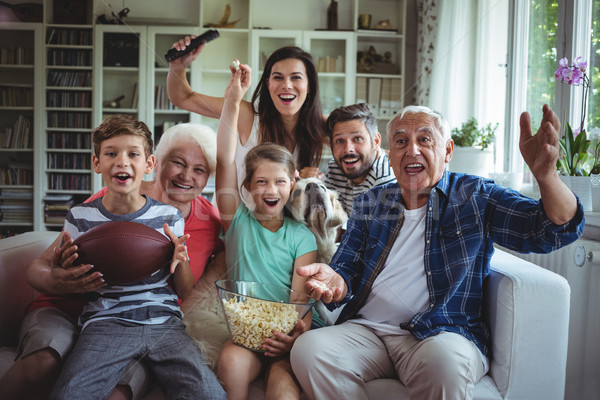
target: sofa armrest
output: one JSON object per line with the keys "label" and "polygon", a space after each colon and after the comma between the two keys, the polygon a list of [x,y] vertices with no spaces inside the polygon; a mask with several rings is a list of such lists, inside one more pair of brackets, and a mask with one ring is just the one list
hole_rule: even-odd
{"label": "sofa armrest", "polygon": [[491,271],[487,284],[486,306],[492,339],[492,355],[489,374],[504,398],[551,399],[563,399],[565,386],[569,319],[570,287],[563,277],[501,250],[496,250],[491,262]]}
{"label": "sofa armrest", "polygon": [[0,346],[14,346],[18,340],[18,336],[21,319],[27,306],[38,294],[27,282],[26,277],[27,269],[33,260],[41,254],[57,237],[60,232],[42,231],[34,231],[0,240]]}

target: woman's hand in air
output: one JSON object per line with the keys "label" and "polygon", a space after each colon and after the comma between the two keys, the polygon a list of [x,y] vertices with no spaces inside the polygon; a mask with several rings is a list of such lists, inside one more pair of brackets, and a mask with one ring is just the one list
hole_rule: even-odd
{"label": "woman's hand in air", "polygon": [[[174,60],[170,62],[170,66],[174,67],[185,68],[189,67],[198,56],[206,44],[207,43],[203,43],[197,48],[193,50],[187,54]],[[196,35],[189,35],[173,43],[172,47],[179,51],[185,50],[186,47],[190,45],[192,39],[196,39]]]}

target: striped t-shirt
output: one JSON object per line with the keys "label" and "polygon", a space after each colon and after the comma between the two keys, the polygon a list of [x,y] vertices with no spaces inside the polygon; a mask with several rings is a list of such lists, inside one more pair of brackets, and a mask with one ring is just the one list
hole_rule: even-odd
{"label": "striped t-shirt", "polygon": [[328,164],[328,170],[325,179],[325,183],[328,189],[336,191],[339,195],[339,199],[344,209],[349,216],[351,214],[353,202],[356,197],[376,186],[383,185],[395,181],[396,179],[390,166],[388,155],[385,151],[379,150],[380,154],[374,162],[365,179],[360,183],[356,185],[344,175],[343,171],[338,165],[334,159],[331,159]]}
{"label": "striped t-shirt", "polygon": [[[172,316],[183,317],[178,304],[178,297],[168,284],[170,273],[168,265],[140,282],[129,284],[118,284],[109,285],[85,294],[85,303],[83,311],[79,319],[79,323],[83,330],[90,322],[102,319],[118,319],[143,324],[161,324]],[[178,237],[184,234],[184,220],[179,210],[172,206],[164,204],[150,198],[146,197],[146,204],[139,210],[133,213],[121,215],[110,213],[102,204],[102,198],[72,207],[65,220],[64,228],[74,240],[88,230],[106,222],[117,221],[130,221],[140,223],[155,229],[164,235],[163,223],[167,223],[172,232]]]}

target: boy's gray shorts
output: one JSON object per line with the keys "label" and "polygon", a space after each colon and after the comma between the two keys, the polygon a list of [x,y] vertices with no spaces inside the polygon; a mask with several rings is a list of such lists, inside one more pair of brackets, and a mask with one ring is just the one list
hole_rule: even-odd
{"label": "boy's gray shorts", "polygon": [[[77,318],[62,310],[51,307],[46,307],[29,311],[23,318],[17,352],[17,358],[23,358],[45,348],[52,348],[64,362],[76,341],[79,333]],[[144,363],[132,363],[118,384],[129,386],[133,394],[133,399],[139,399],[146,393],[152,382],[151,373]]]}

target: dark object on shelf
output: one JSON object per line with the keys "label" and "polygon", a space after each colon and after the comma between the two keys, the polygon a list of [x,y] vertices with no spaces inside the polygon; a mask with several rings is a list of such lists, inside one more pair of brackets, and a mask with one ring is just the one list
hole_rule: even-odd
{"label": "dark object on shelf", "polygon": [[165,55],[165,59],[169,62],[171,62],[178,58],[182,57],[184,55],[189,53],[197,48],[202,44],[213,40],[221,36],[217,30],[209,30],[192,40],[188,46],[183,50],[179,51],[174,48],[169,49],[169,50]]}
{"label": "dark object on shelf", "polygon": [[111,16],[107,18],[106,14],[99,15],[97,18],[96,22],[100,24],[120,24],[120,25],[124,24],[123,18],[127,17],[127,16],[131,9],[127,8],[123,8],[117,15],[113,12],[111,12]]}
{"label": "dark object on shelf", "polygon": [[224,28],[234,28],[236,24],[241,20],[239,19],[229,22],[229,18],[231,13],[231,8],[229,4],[227,4],[223,15],[221,19],[218,23],[207,23],[203,26],[205,27]]}
{"label": "dark object on shelf", "polygon": [[43,12],[43,8],[42,4],[34,3],[30,3],[12,4],[0,1],[0,5],[9,8],[15,15],[15,16],[23,22],[42,22]]}
{"label": "dark object on shelf", "polygon": [[382,55],[377,53],[376,49],[371,45],[367,51],[357,51],[357,72],[362,72],[386,74],[396,74],[396,64],[391,63],[392,56],[391,52],[387,51]]}
{"label": "dark object on shelf", "polygon": [[53,7],[53,22],[60,24],[87,24],[87,1],[77,0],[54,0]]}
{"label": "dark object on shelf", "polygon": [[327,29],[330,30],[337,30],[338,28],[338,5],[337,1],[333,0],[332,0],[327,10]]}
{"label": "dark object on shelf", "polygon": [[370,29],[371,22],[372,18],[372,14],[360,14],[359,17],[358,21],[358,25],[359,29]]}
{"label": "dark object on shelf", "polygon": [[108,108],[121,108],[121,104],[119,103],[126,97],[123,95],[120,96],[112,100],[108,100],[103,102],[103,107]]}
{"label": "dark object on shelf", "polygon": [[105,35],[104,54],[104,66],[135,67],[139,66],[139,38],[134,34],[111,33]]}

